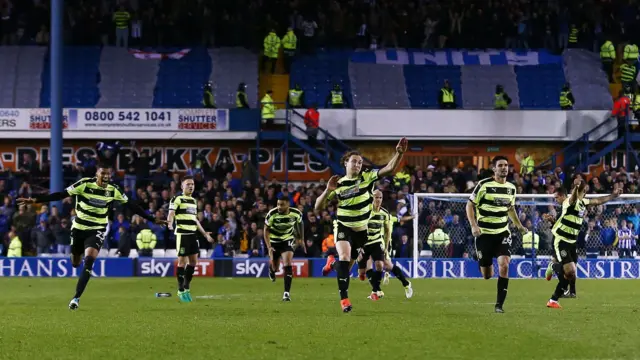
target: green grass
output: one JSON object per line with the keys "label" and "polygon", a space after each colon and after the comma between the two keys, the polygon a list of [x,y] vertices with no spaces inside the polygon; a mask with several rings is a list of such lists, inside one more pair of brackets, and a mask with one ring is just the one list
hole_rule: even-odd
{"label": "green grass", "polygon": [[[294,279],[291,303],[281,303],[282,279],[273,284],[267,279],[249,279],[195,278],[192,284],[193,304],[177,303],[174,278],[92,279],[77,311],[68,310],[67,305],[75,289],[75,279],[0,278],[0,358],[23,359],[165,359],[182,357],[189,359],[431,359],[453,358],[480,359],[593,359],[637,357],[640,322],[638,311],[640,288],[635,281],[613,280],[578,280],[578,299],[562,299],[563,310],[546,309],[545,304],[556,283],[542,280],[521,280],[511,281],[504,314],[494,314],[496,280],[417,280],[413,282],[415,294],[411,300],[405,299],[403,289],[395,278],[383,289],[387,297],[375,303],[365,298],[369,292],[368,284],[352,280],[350,295],[354,308],[351,314],[341,313],[335,279]],[[172,298],[154,298],[154,292],[173,292]]]}

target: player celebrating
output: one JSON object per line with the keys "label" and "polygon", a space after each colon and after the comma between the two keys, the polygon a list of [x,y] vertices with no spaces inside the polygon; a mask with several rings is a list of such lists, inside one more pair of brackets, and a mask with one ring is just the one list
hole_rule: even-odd
{"label": "player celebrating", "polygon": [[[408,142],[406,138],[402,138],[397,145],[395,154],[386,166],[381,169],[361,172],[363,160],[361,155],[357,152],[353,151],[348,152],[343,156],[342,161],[346,169],[346,176],[340,178],[336,176],[331,177],[324,192],[316,199],[315,210],[320,212],[325,208],[327,201],[338,196],[337,219],[334,223],[334,236],[336,240],[336,247],[339,257],[337,264],[337,277],[342,309],[345,314],[353,310],[348,295],[350,276],[351,261],[358,258],[358,250],[367,242],[367,225],[371,211],[371,191],[376,181],[381,177],[394,173],[401,160],[403,155],[407,148]],[[325,269],[330,266],[333,257],[328,257]]]}
{"label": "player celebrating", "polygon": [[291,301],[290,296],[293,274],[292,265],[293,251],[293,247],[295,240],[294,229],[298,235],[302,239],[304,232],[302,220],[302,214],[298,209],[290,207],[290,200],[288,196],[281,195],[277,201],[277,207],[269,211],[265,219],[264,234],[265,243],[268,249],[269,257],[271,261],[269,272],[269,278],[275,282],[275,273],[279,268],[279,264],[281,257],[283,262],[285,275],[284,280],[284,292],[282,301]]}
{"label": "player celebrating", "polygon": [[497,285],[497,300],[495,306],[495,313],[504,313],[503,305],[506,298],[509,281],[509,270],[511,238],[509,227],[509,217],[522,234],[526,234],[527,230],[521,223],[515,210],[516,186],[506,181],[509,166],[507,157],[501,156],[495,156],[492,161],[493,176],[479,181],[468,200],[466,207],[466,214],[472,228],[472,233],[475,238],[475,247],[482,275],[486,279],[490,279],[493,275],[493,258],[498,258],[499,274]]}
{"label": "player celebrating", "polygon": [[561,308],[558,301],[568,287],[576,278],[576,265],[577,259],[576,242],[583,223],[584,212],[588,206],[596,206],[601,205],[618,197],[621,193],[621,188],[616,186],[610,195],[589,200],[585,198],[586,183],[581,179],[576,179],[573,190],[568,198],[565,190],[561,188],[555,194],[555,198],[558,203],[562,205],[562,213],[553,226],[552,231],[554,238],[554,250],[557,261],[551,265],[552,269],[556,272],[558,279],[558,283],[554,292],[551,298],[547,303],[547,307],[552,308]]}
{"label": "player celebrating", "polygon": [[185,176],[182,181],[181,187],[183,194],[171,198],[169,206],[168,225],[169,230],[173,230],[173,223],[175,218],[176,226],[175,230],[176,242],[176,249],[178,253],[177,278],[178,282],[178,297],[181,302],[191,302],[192,300],[190,289],[190,285],[197,263],[200,251],[196,233],[198,231],[211,243],[215,242],[208,233],[204,230],[197,218],[197,202],[192,196],[195,186],[194,181],[192,176]]}
{"label": "player celebrating", "polygon": [[108,220],[108,215],[114,200],[128,205],[133,212],[151,222],[162,224],[164,221],[156,220],[145,212],[141,207],[130,203],[128,198],[118,186],[110,183],[112,172],[110,165],[100,164],[97,169],[95,178],[83,178],[63,191],[33,198],[17,198],[18,205],[24,204],[43,203],[62,200],[68,197],[74,196],[76,216],[73,220],[71,231],[71,261],[74,268],[79,267],[84,253],[84,266],[77,283],[75,295],[68,305],[71,310],[76,310],[79,306],[79,302],[91,276],[91,271],[107,234]]}
{"label": "player celebrating", "polygon": [[382,273],[385,269],[393,273],[402,283],[405,289],[405,294],[407,298],[411,298],[413,294],[413,290],[410,282],[406,280],[405,276],[399,268],[392,263],[388,251],[391,242],[392,224],[392,218],[388,211],[381,206],[383,198],[383,193],[377,189],[373,191],[373,207],[371,217],[368,223],[368,240],[363,249],[360,259],[358,263],[360,278],[364,280],[364,274],[368,278],[372,285],[372,292],[369,298],[374,301],[384,296],[380,288],[380,281]]}

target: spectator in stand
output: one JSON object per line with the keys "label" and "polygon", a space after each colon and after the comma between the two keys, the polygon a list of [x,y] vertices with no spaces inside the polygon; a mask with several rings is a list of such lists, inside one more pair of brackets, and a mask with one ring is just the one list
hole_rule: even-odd
{"label": "spectator in stand", "polygon": [[70,254],[71,234],[69,223],[68,219],[63,219],[58,223],[52,225],[52,231],[54,236],[57,253],[67,256]]}
{"label": "spectator in stand", "polygon": [[9,244],[7,253],[7,257],[22,257],[23,255],[23,250],[22,243],[19,236],[14,231],[10,231],[8,235],[9,239]]}
{"label": "spectator in stand", "polygon": [[266,249],[264,241],[263,230],[258,228],[256,235],[252,238],[251,243],[251,250],[249,254],[250,257],[266,257]]}
{"label": "spectator in stand", "polygon": [[119,230],[121,233],[116,254],[120,257],[129,257],[131,251],[132,243],[133,243],[131,233],[127,231],[124,227],[120,227]]}
{"label": "spectator in stand", "polygon": [[35,244],[37,251],[37,255],[40,256],[43,254],[47,254],[50,252],[50,248],[52,244],[52,233],[48,226],[47,221],[41,220],[38,226],[32,229],[31,234],[31,240],[33,244]]}

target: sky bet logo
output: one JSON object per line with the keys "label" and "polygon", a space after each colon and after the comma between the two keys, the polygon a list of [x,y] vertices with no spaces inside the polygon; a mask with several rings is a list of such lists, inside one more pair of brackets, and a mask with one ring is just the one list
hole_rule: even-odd
{"label": "sky bet logo", "polygon": [[157,260],[159,259],[138,259],[138,275],[143,276],[158,276],[160,277],[173,276],[174,272],[173,267],[173,260],[169,259]]}
{"label": "sky bet logo", "polygon": [[[171,277],[176,275],[177,264],[177,260],[173,259],[156,259],[151,258],[147,259],[138,259],[138,275],[142,276]],[[213,276],[214,271],[213,268],[213,260],[199,260],[195,268],[194,276],[205,276],[209,277]]]}
{"label": "sky bet logo", "polygon": [[[268,260],[234,260],[234,276],[243,277],[268,277],[268,272],[269,264]],[[294,277],[308,277],[308,260],[292,260],[292,268]],[[281,260],[279,269],[275,276],[281,277],[284,276],[284,270]]]}

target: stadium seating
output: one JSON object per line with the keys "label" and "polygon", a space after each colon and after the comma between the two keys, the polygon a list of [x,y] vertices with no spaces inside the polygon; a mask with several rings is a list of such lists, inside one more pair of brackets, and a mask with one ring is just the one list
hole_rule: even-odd
{"label": "stadium seating", "polygon": [[[63,106],[68,107],[96,107],[100,96],[98,86],[100,74],[99,72],[100,54],[101,51],[99,47],[65,47],[63,55]],[[42,88],[40,95],[40,107],[50,107],[50,91],[51,87],[50,78],[50,57],[45,48],[33,47],[28,47],[29,51],[34,53],[33,56],[44,54],[33,60],[24,59],[25,62],[34,61],[33,66],[29,65],[29,69],[34,69],[37,64],[44,56],[44,67],[40,68]]]}
{"label": "stadium seating", "polygon": [[499,84],[503,86],[506,92],[512,98],[512,103],[508,109],[520,109],[520,101],[518,84],[513,66],[504,65],[500,66],[469,65],[461,67],[461,78],[464,89],[462,103],[463,108],[468,109],[494,109],[494,95],[496,87]]}
{"label": "stadium seating", "polygon": [[[444,80],[448,79],[456,91],[459,107],[469,109],[492,109],[495,84],[502,84],[513,99],[512,109],[559,109],[558,94],[566,80],[571,82],[576,100],[576,109],[606,109],[612,106],[605,74],[601,70],[597,54],[584,50],[567,50],[563,57],[564,64],[528,66],[486,65],[448,66],[422,65],[398,65],[359,63],[350,61],[352,51],[324,51],[311,56],[300,56],[294,61],[290,78],[290,85],[300,84],[305,91],[307,102],[324,107],[325,99],[335,84],[341,85],[349,102],[357,108],[437,108],[438,92]],[[64,52],[63,101],[65,107],[201,107],[202,83],[212,81],[217,105],[224,108],[235,108],[235,93],[239,82],[245,82],[251,107],[258,104],[258,55],[241,48],[207,49],[195,48],[181,59],[145,60],[137,59],[122,49],[111,47],[65,47]],[[0,48],[0,65],[13,71],[5,71],[0,77],[1,107],[50,107],[50,63],[47,48],[34,46],[16,47],[8,46]]]}
{"label": "stadium seating", "polygon": [[234,108],[236,105],[236,92],[239,84],[243,82],[247,85],[246,90],[248,98],[248,102],[251,107],[257,106],[258,100],[258,56],[243,48],[228,48],[226,49],[213,49],[208,51],[212,61],[212,69],[210,79],[214,89],[215,100],[218,107],[225,108]]}
{"label": "stadium seating", "polygon": [[[19,65],[20,47],[9,46],[4,48],[3,51],[0,51],[0,67],[5,70],[0,73],[0,107],[9,108],[14,107],[14,87],[20,70]],[[39,86],[39,81],[35,84]],[[35,93],[39,95],[39,91]]]}
{"label": "stadium seating", "polygon": [[349,62],[349,77],[351,85],[353,101],[356,108],[411,108],[404,81],[403,67],[395,65],[384,65],[368,64]]}
{"label": "stadium seating", "polygon": [[164,108],[201,107],[203,84],[208,81],[211,76],[212,68],[212,60],[206,49],[194,49],[181,59],[177,60],[167,59],[161,61],[159,66],[154,94],[153,107]]}
{"label": "stadium seating", "polygon": [[[156,83],[156,78],[160,61],[159,59],[138,59],[134,57],[124,48],[110,47],[104,47],[101,54],[99,69],[101,77],[99,86],[101,97],[97,106],[103,108],[115,108],[119,107],[130,108],[148,108],[152,106],[153,102],[153,94]],[[129,86],[134,82],[137,86]]]}
{"label": "stadium seating", "polygon": [[349,79],[349,51],[338,51],[327,53],[321,53],[311,56],[303,56],[293,63],[290,78],[291,85],[300,84],[305,93],[305,101],[310,104],[317,103],[320,108],[324,107],[326,97],[333,88],[335,84],[341,85],[342,89],[348,98],[347,101],[353,105],[353,99],[349,96],[351,93],[351,85]]}
{"label": "stadium seating", "polygon": [[412,108],[429,108],[433,109],[438,108],[438,98],[439,92],[445,80],[449,80],[451,86],[454,90],[457,97],[458,106],[462,106],[461,101],[464,97],[461,79],[461,74],[460,67],[454,66],[433,66],[405,65],[404,70],[407,92],[408,93]]}
{"label": "stadium seating", "polygon": [[609,88],[609,84],[605,74],[601,67],[600,59],[598,54],[581,49],[568,49],[563,56],[564,68],[564,72],[567,79],[571,84],[576,101],[576,108],[583,110],[600,109],[606,109],[613,107],[613,101],[610,95]]}
{"label": "stadium seating", "polygon": [[519,66],[515,67],[517,79],[519,85],[520,107],[524,109],[560,109],[559,100],[559,93],[566,82],[563,69],[561,65],[539,65],[537,66]]}

